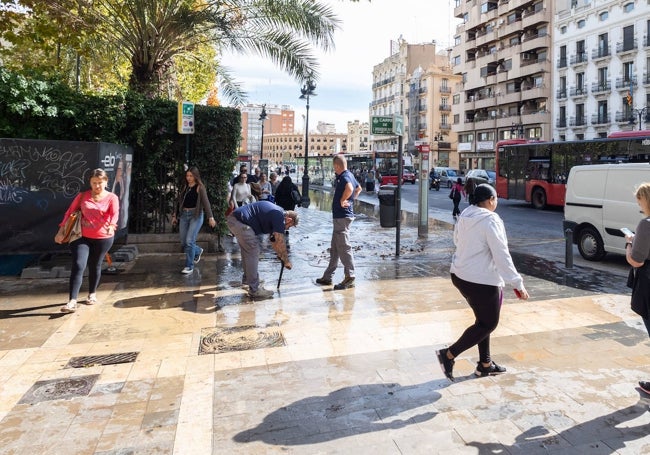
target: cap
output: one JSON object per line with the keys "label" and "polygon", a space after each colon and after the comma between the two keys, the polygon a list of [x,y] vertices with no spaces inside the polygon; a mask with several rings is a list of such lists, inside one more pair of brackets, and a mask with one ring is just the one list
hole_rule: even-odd
{"label": "cap", "polygon": [[473,201],[474,205],[489,199],[494,196],[494,197],[498,197],[496,191],[491,185],[487,184],[480,184],[475,188],[473,197]]}

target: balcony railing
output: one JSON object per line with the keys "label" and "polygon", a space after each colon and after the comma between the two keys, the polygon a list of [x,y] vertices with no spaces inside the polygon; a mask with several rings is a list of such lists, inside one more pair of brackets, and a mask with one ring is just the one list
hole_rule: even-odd
{"label": "balcony railing", "polygon": [[588,56],[586,52],[583,52],[576,55],[572,55],[570,58],[570,65],[576,65],[589,62],[588,61]]}
{"label": "balcony railing", "polygon": [[447,93],[447,94],[451,93],[451,87],[440,86],[440,92],[443,93]]}
{"label": "balcony railing", "polygon": [[586,121],[586,116],[580,116],[576,117],[572,117],[569,122],[570,126],[575,127],[582,127],[586,126],[587,122]]}
{"label": "balcony railing", "polygon": [[637,40],[635,37],[633,40],[625,41],[627,42],[617,43],[617,54],[628,52],[636,51],[638,46]]}
{"label": "balcony railing", "polygon": [[619,123],[629,123],[634,117],[632,113],[631,112],[621,111],[617,111],[615,115],[615,121]]}
{"label": "balcony railing", "polygon": [[556,127],[559,128],[566,128],[567,126],[567,122],[566,118],[561,118],[556,120]]}
{"label": "balcony railing", "polygon": [[439,106],[439,110],[442,111],[447,112],[451,111],[451,105],[445,104],[440,104]]}
{"label": "balcony railing", "polygon": [[595,49],[592,52],[592,59],[597,59],[609,57],[611,56],[611,54],[610,45]]}
{"label": "balcony railing", "polygon": [[586,96],[588,92],[587,93],[587,89],[586,85],[582,85],[584,86],[575,87],[571,87],[570,91],[570,95],[571,97],[575,97]]}
{"label": "balcony railing", "polygon": [[451,124],[447,123],[440,123],[439,128],[442,130],[450,130],[451,128]]}
{"label": "balcony railing", "polygon": [[557,92],[557,99],[563,99],[567,98],[567,92],[566,88],[562,89],[558,89]]}
{"label": "balcony railing", "polygon": [[609,81],[604,81],[600,82],[596,82],[592,84],[592,88],[591,90],[593,94],[606,93],[611,92],[611,82]]}
{"label": "balcony railing", "polygon": [[558,59],[557,64],[557,68],[566,68],[567,66],[567,61],[566,57],[562,57]]}
{"label": "balcony railing", "polygon": [[637,85],[637,81],[636,76],[632,76],[632,77],[617,78],[616,81],[616,88],[620,90],[621,89],[627,89],[629,88]]}
{"label": "balcony railing", "polygon": [[602,114],[594,114],[592,115],[591,124],[594,125],[605,125],[611,123],[611,117],[606,113]]}

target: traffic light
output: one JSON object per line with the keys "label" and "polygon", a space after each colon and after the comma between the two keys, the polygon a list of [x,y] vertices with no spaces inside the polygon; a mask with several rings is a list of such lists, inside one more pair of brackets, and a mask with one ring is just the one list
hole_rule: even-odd
{"label": "traffic light", "polygon": [[626,98],[626,99],[628,106],[632,106],[633,100],[632,95],[629,91]]}

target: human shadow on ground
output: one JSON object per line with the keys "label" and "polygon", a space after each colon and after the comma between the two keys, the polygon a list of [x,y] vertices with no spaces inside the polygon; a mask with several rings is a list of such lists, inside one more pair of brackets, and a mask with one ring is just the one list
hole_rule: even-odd
{"label": "human shadow on ground", "polygon": [[516,437],[515,443],[511,445],[502,444],[497,442],[486,442],[470,441],[465,445],[477,448],[479,454],[518,454],[545,453],[559,451],[563,453],[586,453],[592,451],[599,454],[612,454],[626,447],[626,442],[632,441],[647,437],[650,432],[650,424],[642,424],[630,427],[620,427],[620,425],[633,420],[645,414],[649,409],[650,399],[639,390],[640,398],[636,403],[630,406],[573,426],[558,432],[550,431],[542,426],[531,427]]}
{"label": "human shadow on ground", "polygon": [[147,307],[151,310],[165,310],[179,308],[185,311],[201,314],[215,313],[225,306],[252,303],[252,299],[248,298],[244,292],[234,292],[229,295],[215,297],[215,294],[219,287],[171,292],[165,292],[136,297],[124,298],[116,300],[112,306],[123,309],[141,307]]}
{"label": "human shadow on ground", "polygon": [[[11,309],[12,308],[0,310],[0,320],[5,319],[32,317],[47,317],[50,319],[56,319],[66,314],[59,312],[60,307],[66,303],[55,303],[57,304],[44,305],[32,307],[19,308]],[[38,312],[38,310],[47,310],[53,308],[57,309],[57,313],[47,312]]]}
{"label": "human shadow on ground", "polygon": [[267,415],[261,423],[255,427],[236,434],[233,438],[235,442],[246,443],[257,441],[275,445],[300,445],[320,443],[349,436],[401,428],[432,419],[437,413],[432,406],[441,396],[438,391],[449,383],[445,380],[437,380],[410,386],[402,386],[396,383],[380,384],[364,384],[342,388],[323,396],[313,396],[302,399],[280,408]]}

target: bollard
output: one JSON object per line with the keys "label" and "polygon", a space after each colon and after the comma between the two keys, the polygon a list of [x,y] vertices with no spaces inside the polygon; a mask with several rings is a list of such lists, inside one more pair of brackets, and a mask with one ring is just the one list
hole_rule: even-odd
{"label": "bollard", "polygon": [[572,229],[568,228],[564,231],[565,235],[565,268],[573,268],[573,233]]}

